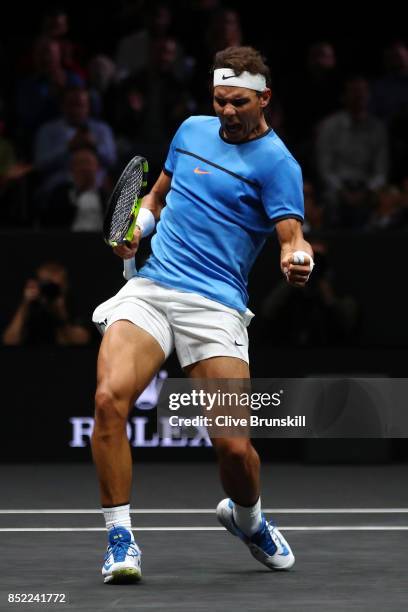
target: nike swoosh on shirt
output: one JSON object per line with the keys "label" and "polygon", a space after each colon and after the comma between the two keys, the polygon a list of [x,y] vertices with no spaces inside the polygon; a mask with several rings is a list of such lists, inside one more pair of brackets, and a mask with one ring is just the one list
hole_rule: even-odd
{"label": "nike swoosh on shirt", "polygon": [[199,166],[194,169],[194,173],[202,175],[200,174],[210,174],[210,172],[208,171],[200,170]]}
{"label": "nike swoosh on shirt", "polygon": [[235,345],[238,346],[244,346],[243,342],[242,344],[237,342],[238,341],[235,341]]}

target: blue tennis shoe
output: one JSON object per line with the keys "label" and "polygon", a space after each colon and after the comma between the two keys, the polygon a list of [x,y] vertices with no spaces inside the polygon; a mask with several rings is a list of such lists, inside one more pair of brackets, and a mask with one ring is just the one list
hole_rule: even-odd
{"label": "blue tennis shoe", "polygon": [[125,584],[137,582],[141,579],[141,551],[133,539],[131,532],[123,526],[118,526],[111,529],[108,534],[109,542],[102,569],[102,573],[105,583],[116,584]]}
{"label": "blue tennis shoe", "polygon": [[218,505],[216,511],[218,520],[231,534],[240,538],[248,547],[251,553],[255,559],[271,569],[278,570],[286,570],[292,567],[295,562],[295,558],[288,543],[273,523],[267,521],[262,513],[261,527],[255,534],[249,537],[241,531],[234,521],[233,512],[233,501],[230,499],[224,499]]}

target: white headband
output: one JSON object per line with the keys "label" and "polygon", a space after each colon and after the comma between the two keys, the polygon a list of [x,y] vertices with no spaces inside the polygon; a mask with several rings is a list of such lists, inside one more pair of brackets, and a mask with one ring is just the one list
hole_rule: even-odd
{"label": "white headband", "polygon": [[264,76],[258,73],[256,74],[252,74],[247,71],[242,72],[239,76],[236,76],[234,70],[227,68],[214,69],[214,81],[213,83],[214,87],[219,86],[228,86],[241,87],[263,92],[266,88],[266,80]]}

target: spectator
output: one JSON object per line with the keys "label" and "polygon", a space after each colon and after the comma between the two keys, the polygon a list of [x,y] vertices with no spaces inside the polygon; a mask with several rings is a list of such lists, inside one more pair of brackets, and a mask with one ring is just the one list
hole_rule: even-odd
{"label": "spectator", "polygon": [[[125,79],[148,68],[154,51],[155,41],[161,39],[172,36],[171,32],[172,22],[172,12],[167,4],[161,2],[152,4],[147,13],[147,23],[142,29],[138,30],[123,38],[119,42],[116,60],[119,79]],[[175,45],[175,66],[179,77],[183,77],[186,69],[184,55],[181,46],[177,40],[173,38]]]}
{"label": "spectator", "polygon": [[386,132],[383,124],[368,111],[369,95],[369,86],[367,80],[361,77],[352,77],[345,82],[344,109],[325,119],[319,126],[317,140],[317,166],[324,193],[325,204],[329,207],[328,213],[332,224],[350,227],[360,227],[367,221],[373,193],[385,184],[388,166],[388,153]]}
{"label": "spectator", "polygon": [[35,164],[42,176],[42,184],[40,190],[40,196],[50,192],[57,185],[69,180],[69,153],[75,148],[85,145],[95,146],[100,162],[100,169],[98,173],[98,187],[102,186],[107,174],[116,162],[116,147],[112,131],[108,124],[102,121],[93,119],[89,115],[89,95],[87,90],[82,88],[69,88],[64,93],[61,118],[46,124],[39,130],[35,143]]}
{"label": "spectator", "polygon": [[372,111],[388,125],[390,148],[390,180],[397,183],[401,180],[405,173],[408,156],[408,47],[402,40],[396,40],[384,50],[384,64],[385,74],[373,82],[372,86],[371,107]]}
{"label": "spectator", "polygon": [[48,9],[43,16],[42,20],[41,29],[42,35],[55,41],[59,44],[60,48],[62,64],[64,68],[79,75],[85,83],[86,79],[86,72],[79,59],[82,53],[78,45],[68,38],[70,25],[68,12],[61,6],[55,6]]}
{"label": "spectator", "polygon": [[398,113],[408,108],[408,47],[402,40],[394,41],[384,52],[384,62],[385,74],[373,83],[372,88],[372,94],[371,107],[374,113],[381,119],[387,122],[393,118]]}
{"label": "spectator", "polygon": [[335,49],[329,41],[319,41],[309,46],[307,53],[307,61],[302,70],[296,69],[285,78],[278,88],[286,117],[286,142],[305,172],[310,176],[315,177],[316,169],[314,164],[315,152],[316,127],[318,123],[338,109],[340,105],[340,80]]}
{"label": "spectator", "polygon": [[57,186],[45,200],[45,204],[41,212],[41,226],[49,228],[64,228],[76,231],[102,232],[106,194],[97,187],[97,176],[99,168],[99,163],[95,150],[89,146],[82,146],[72,151],[70,167],[71,175],[69,182]]}
{"label": "spectator", "polygon": [[61,49],[58,41],[49,38],[41,37],[35,43],[33,52],[34,70],[32,74],[21,80],[17,85],[17,113],[21,129],[20,140],[27,151],[36,130],[44,123],[53,119],[58,116],[63,91],[68,87],[82,86],[83,82],[80,76],[74,72],[63,67],[61,55]]}
{"label": "spectator", "polygon": [[3,334],[3,343],[8,346],[75,345],[85,345],[91,340],[90,331],[72,316],[68,303],[67,292],[68,288],[67,271],[61,264],[52,261],[42,264],[37,270],[35,276],[27,281],[24,288],[22,300]]}

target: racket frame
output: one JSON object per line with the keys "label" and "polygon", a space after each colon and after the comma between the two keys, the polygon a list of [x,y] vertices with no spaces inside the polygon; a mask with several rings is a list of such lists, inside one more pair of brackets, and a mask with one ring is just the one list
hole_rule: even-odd
{"label": "racket frame", "polygon": [[[106,236],[106,217],[104,224],[104,237],[105,243],[112,247],[116,247],[122,244],[129,246],[133,238],[135,227],[136,227],[137,217],[141,207],[142,200],[146,192],[148,171],[148,162],[143,156],[135,156],[129,161],[118,180],[113,191],[108,203],[108,214],[113,212],[112,210],[113,202],[118,200],[121,191],[128,178],[129,173],[136,163],[141,163],[143,172],[142,183],[138,196],[134,201],[129,217],[130,224],[123,239],[119,241],[109,240]],[[129,280],[137,274],[135,257],[123,260],[123,275],[126,280]],[[110,219],[113,217],[111,213]]]}
{"label": "racket frame", "polygon": [[[143,174],[141,188],[137,197],[134,201],[129,216],[129,225],[122,240],[114,241],[106,237],[105,224],[106,226],[106,220],[105,218],[104,231],[104,240],[109,246],[114,247],[125,244],[129,247],[133,237],[136,224],[137,218],[146,189],[147,185],[148,163],[144,157],[136,156],[129,161],[118,180],[113,191],[108,203],[108,214],[113,212],[112,210],[113,202],[118,200],[119,197],[124,185],[128,179],[131,171],[137,162],[142,164]],[[112,219],[112,213],[109,218]]]}

